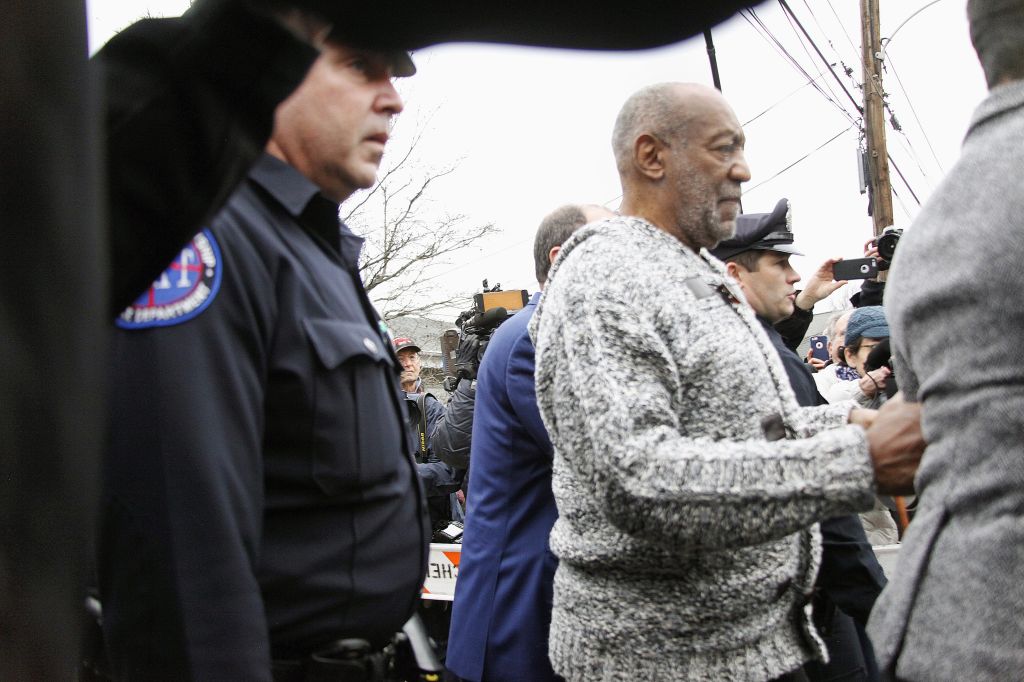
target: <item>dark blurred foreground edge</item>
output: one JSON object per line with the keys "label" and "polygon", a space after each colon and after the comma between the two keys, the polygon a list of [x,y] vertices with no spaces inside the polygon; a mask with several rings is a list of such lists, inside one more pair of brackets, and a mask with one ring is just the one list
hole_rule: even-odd
{"label": "dark blurred foreground edge", "polygon": [[[199,219],[176,221],[146,215],[148,191],[134,195],[130,180],[147,174],[162,188],[160,173],[182,174],[173,164],[183,146],[203,144],[202,139],[175,139],[154,125],[151,146],[158,154],[123,157],[115,144],[107,162],[116,172],[104,173],[99,131],[104,119],[95,105],[101,90],[87,63],[85,8],[82,0],[45,0],[10,4],[1,23],[0,96],[4,129],[0,165],[0,248],[5,256],[0,271],[0,323],[3,364],[0,380],[0,680],[68,680],[76,677],[86,566],[92,529],[105,415],[107,328],[112,312],[127,303],[137,282],[150,282],[198,227]],[[755,3],[730,1],[717,3],[636,1],[608,6],[577,0],[526,0],[516,3],[460,2],[389,4],[301,1],[329,16],[346,39],[365,46],[416,48],[443,42],[474,41],[571,48],[619,50],[655,47],[685,39]],[[242,177],[265,141],[253,138],[222,183],[229,190]],[[141,204],[126,212],[105,206],[108,187],[117,204]],[[213,214],[224,191],[211,192],[205,215]],[[216,0],[198,4],[216,7],[232,3]],[[171,196],[159,199],[170,204],[181,197]],[[132,122],[144,131],[147,120]]]}
{"label": "dark blurred foreground edge", "polygon": [[626,50],[652,48],[677,42],[695,35],[733,15],[739,9],[759,4],[755,2],[702,2],[690,0],[638,0],[631,2],[597,3],[585,0],[523,0],[513,3],[460,1],[411,3],[382,12],[380,4],[365,2],[324,2],[320,0],[297,0],[297,4],[315,9],[335,20],[335,28],[348,40],[369,46],[413,49],[444,42],[484,42],[581,49]]}

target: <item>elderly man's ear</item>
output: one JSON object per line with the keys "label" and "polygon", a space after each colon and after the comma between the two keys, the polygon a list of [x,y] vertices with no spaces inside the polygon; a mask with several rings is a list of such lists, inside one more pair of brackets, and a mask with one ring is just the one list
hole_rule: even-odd
{"label": "elderly man's ear", "polygon": [[665,176],[665,159],[668,148],[664,143],[652,134],[644,133],[637,138],[634,147],[634,165],[640,173],[649,178],[658,180]]}

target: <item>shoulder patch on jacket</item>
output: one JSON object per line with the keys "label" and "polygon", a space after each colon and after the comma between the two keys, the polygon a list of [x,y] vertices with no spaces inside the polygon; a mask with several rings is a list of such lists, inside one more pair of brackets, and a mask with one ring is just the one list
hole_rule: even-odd
{"label": "shoulder patch on jacket", "polygon": [[124,329],[140,329],[175,325],[193,319],[206,309],[217,295],[221,282],[223,266],[219,247],[213,233],[208,229],[202,229],[182,250],[178,256],[147,290],[116,319],[115,324]]}

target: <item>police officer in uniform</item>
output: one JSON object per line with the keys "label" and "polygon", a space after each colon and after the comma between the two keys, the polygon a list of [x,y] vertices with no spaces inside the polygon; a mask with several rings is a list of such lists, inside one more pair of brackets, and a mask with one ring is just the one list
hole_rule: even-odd
{"label": "police officer in uniform", "polygon": [[[804,671],[811,681],[840,680],[874,681],[879,677],[873,650],[865,630],[869,613],[887,581],[856,514],[821,520],[822,556],[813,599],[814,621],[825,641],[830,659],[828,665],[814,660],[805,664]],[[780,199],[771,213],[744,214],[738,217],[735,235],[717,245],[710,253],[727,263],[727,272],[738,280],[746,298],[779,355],[798,403],[803,406],[823,405],[827,402],[821,397],[808,367],[785,343],[773,325],[794,315],[795,283],[801,279],[789,263],[790,255],[803,255],[794,246],[790,205],[788,199]]]}
{"label": "police officer in uniform", "polygon": [[415,610],[425,569],[428,536],[424,499],[405,432],[398,364],[389,339],[361,284],[356,263],[362,241],[338,222],[338,204],[355,191],[373,185],[392,119],[403,107],[391,79],[416,71],[407,53],[363,50],[329,37],[302,85],[276,109],[274,131],[265,152],[219,214],[190,241],[155,283],[118,317],[113,356],[111,443],[105,465],[98,559],[104,630],[114,678],[138,680],[306,680],[314,654],[329,655],[345,637],[368,642],[361,655],[380,650]]}

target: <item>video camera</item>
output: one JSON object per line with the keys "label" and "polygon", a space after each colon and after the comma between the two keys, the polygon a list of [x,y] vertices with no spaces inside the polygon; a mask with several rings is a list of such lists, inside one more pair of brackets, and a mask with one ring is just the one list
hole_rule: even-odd
{"label": "video camera", "polygon": [[866,253],[870,253],[868,246],[874,246],[877,252],[877,257],[868,257],[856,259],[844,259],[833,266],[834,280],[875,279],[879,272],[889,269],[897,246],[904,229],[891,226],[884,229],[881,234],[871,240],[865,247]]}
{"label": "video camera", "polygon": [[888,269],[891,263],[900,238],[903,232],[902,228],[896,228],[891,226],[884,229],[876,241],[879,259],[879,270],[884,270]]}
{"label": "video camera", "polygon": [[495,329],[527,304],[530,296],[526,290],[502,290],[499,283],[490,289],[486,278],[482,283],[483,292],[474,295],[474,307],[463,312],[455,320],[456,328],[446,329],[441,336],[441,363],[445,376],[443,387],[450,393],[454,392],[461,379],[475,379],[486,346]]}

